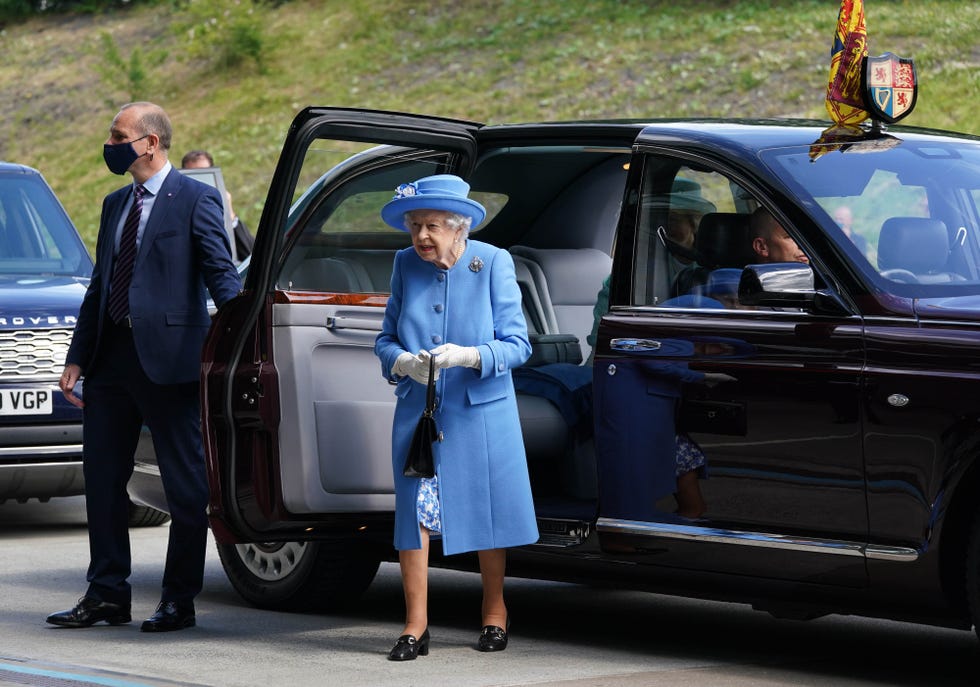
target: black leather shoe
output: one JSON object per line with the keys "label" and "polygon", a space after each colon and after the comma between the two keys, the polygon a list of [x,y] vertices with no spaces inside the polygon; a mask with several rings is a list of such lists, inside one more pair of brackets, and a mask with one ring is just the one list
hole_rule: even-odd
{"label": "black leather shoe", "polygon": [[162,601],[152,616],[141,624],[140,631],[145,632],[161,632],[174,631],[195,626],[196,622],[194,607],[192,603],[181,603],[170,601]]}
{"label": "black leather shoe", "polygon": [[88,627],[103,620],[112,626],[130,622],[131,618],[130,606],[105,602],[84,595],[78,601],[74,608],[50,614],[46,619],[47,623],[63,627],[76,628]]}
{"label": "black leather shoe", "polygon": [[482,652],[489,652],[502,651],[507,648],[508,640],[508,633],[510,625],[510,620],[508,616],[506,623],[506,629],[496,626],[488,625],[483,627],[478,641],[477,649]]}
{"label": "black leather shoe", "polygon": [[389,654],[388,659],[394,661],[400,661],[415,660],[418,655],[426,656],[429,652],[430,635],[427,628],[418,640],[414,635],[407,634],[400,636]]}

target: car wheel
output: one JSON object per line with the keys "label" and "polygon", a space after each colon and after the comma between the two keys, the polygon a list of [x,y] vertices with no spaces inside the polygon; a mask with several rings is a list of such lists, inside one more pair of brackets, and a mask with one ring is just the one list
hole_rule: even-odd
{"label": "car wheel", "polygon": [[129,527],[148,527],[159,526],[170,521],[170,516],[166,513],[148,506],[140,505],[130,502],[129,506],[128,521]]}
{"label": "car wheel", "polygon": [[272,610],[303,610],[326,611],[336,610],[356,600],[368,587],[375,577],[380,561],[377,555],[373,555],[355,542],[311,541],[237,544],[218,544],[217,548],[222,565],[232,585],[240,595],[255,606]]}

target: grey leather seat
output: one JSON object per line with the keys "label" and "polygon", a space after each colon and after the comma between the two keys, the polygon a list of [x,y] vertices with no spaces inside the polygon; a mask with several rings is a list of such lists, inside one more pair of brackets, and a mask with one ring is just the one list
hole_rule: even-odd
{"label": "grey leather seat", "polygon": [[950,253],[949,236],[945,223],[937,219],[918,217],[892,217],[883,222],[878,243],[878,267],[884,277],[901,282],[926,283],[945,283],[965,280],[962,276],[954,272],[947,271]]}

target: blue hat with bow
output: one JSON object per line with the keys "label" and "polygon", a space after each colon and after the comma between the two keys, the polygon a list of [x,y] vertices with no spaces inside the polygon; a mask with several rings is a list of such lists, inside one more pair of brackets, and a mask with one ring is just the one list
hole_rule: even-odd
{"label": "blue hat with bow", "polygon": [[470,188],[469,184],[456,175],[442,174],[425,177],[413,182],[400,185],[396,190],[396,196],[381,208],[381,217],[386,224],[400,230],[405,230],[404,213],[416,210],[435,210],[455,213],[471,219],[471,229],[476,227],[484,220],[486,213],[485,208],[479,203],[467,197]]}

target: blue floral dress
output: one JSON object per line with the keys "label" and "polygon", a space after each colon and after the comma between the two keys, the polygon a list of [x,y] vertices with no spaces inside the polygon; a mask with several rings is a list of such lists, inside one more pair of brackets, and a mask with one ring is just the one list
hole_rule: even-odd
{"label": "blue floral dress", "polygon": [[418,520],[421,526],[433,533],[441,533],[442,528],[439,501],[439,494],[438,475],[431,478],[421,478],[419,486],[417,501]]}
{"label": "blue floral dress", "polygon": [[682,433],[676,435],[676,462],[675,475],[679,477],[684,474],[693,470],[701,469],[705,468],[706,460],[702,450],[698,444],[686,434]]}

